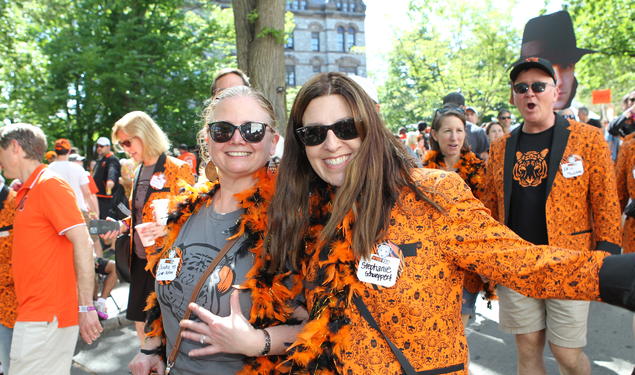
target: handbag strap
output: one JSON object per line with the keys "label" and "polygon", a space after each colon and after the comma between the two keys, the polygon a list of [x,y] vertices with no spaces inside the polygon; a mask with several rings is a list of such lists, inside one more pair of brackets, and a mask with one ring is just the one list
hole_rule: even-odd
{"label": "handbag strap", "polygon": [[369,325],[380,333],[386,341],[401,366],[402,369],[406,375],[416,375],[417,373],[412,366],[401,350],[391,341],[381,329],[368,309],[366,305],[361,297],[357,295],[353,296],[353,300],[358,310],[362,316],[369,324]]}
{"label": "handbag strap", "polygon": [[[223,258],[238,240],[238,236],[236,238],[229,240],[214,259],[203,273],[194,288],[189,301],[187,305],[195,301],[204,283],[214,270]],[[175,344],[168,357],[166,371],[166,375],[169,373],[175,362],[176,357],[182,342],[182,338],[181,334],[184,329],[180,325]],[[183,320],[189,319],[192,313],[192,310],[186,308],[183,318]]]}

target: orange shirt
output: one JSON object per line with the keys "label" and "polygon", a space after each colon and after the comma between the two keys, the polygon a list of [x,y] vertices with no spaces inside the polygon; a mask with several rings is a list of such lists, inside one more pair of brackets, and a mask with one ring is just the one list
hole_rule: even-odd
{"label": "orange shirt", "polygon": [[189,164],[192,170],[192,172],[195,176],[197,173],[197,163],[196,156],[193,154],[189,152],[182,152],[177,158],[183,161],[184,161]]}
{"label": "orange shirt", "polygon": [[0,299],[0,324],[10,328],[15,325],[17,304],[14,287],[13,279],[11,273],[11,250],[13,239],[13,226],[16,201],[15,200],[16,192],[6,187],[8,194],[4,202],[0,203]]}
{"label": "orange shirt", "polygon": [[64,236],[65,232],[74,227],[86,224],[76,202],[72,188],[64,181],[48,170],[45,165],[40,165],[31,175],[18,192],[16,199],[17,206],[14,224],[14,240],[12,257],[16,296],[18,301],[18,312],[17,321],[52,321],[55,315],[61,328],[78,324],[78,300],[72,243]]}

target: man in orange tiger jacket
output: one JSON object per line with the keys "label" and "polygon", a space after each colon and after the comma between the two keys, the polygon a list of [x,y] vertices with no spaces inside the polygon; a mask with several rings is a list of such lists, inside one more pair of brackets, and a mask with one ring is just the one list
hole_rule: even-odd
{"label": "man in orange tiger jacket", "polygon": [[[512,89],[511,99],[524,118],[524,123],[491,146],[490,157],[487,165],[485,203],[492,212],[492,216],[509,227],[524,239],[538,245],[549,245],[574,249],[602,250],[620,254],[620,213],[614,173],[608,148],[599,129],[571,120],[567,120],[553,112],[559,94],[553,67],[549,61],[538,57],[528,57],[515,62],[510,73]],[[497,289],[500,300],[500,326],[503,331],[516,335],[518,374],[545,374],[543,351],[547,340],[563,374],[590,374],[590,361],[581,349],[585,346],[589,303],[581,301],[544,300],[527,297],[501,286]]]}

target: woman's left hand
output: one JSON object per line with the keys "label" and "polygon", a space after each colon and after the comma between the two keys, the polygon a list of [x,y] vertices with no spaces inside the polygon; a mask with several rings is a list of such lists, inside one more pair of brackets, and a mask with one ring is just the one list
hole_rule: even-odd
{"label": "woman's left hand", "polygon": [[191,320],[182,320],[179,325],[185,329],[182,333],[183,338],[198,342],[208,346],[190,351],[188,355],[193,357],[223,353],[237,353],[253,357],[259,355],[263,350],[265,343],[264,333],[254,328],[244,317],[241,310],[239,298],[239,290],[235,290],[230,297],[230,315],[226,317],[221,317],[194,303],[190,303],[189,307],[203,322],[195,322]]}

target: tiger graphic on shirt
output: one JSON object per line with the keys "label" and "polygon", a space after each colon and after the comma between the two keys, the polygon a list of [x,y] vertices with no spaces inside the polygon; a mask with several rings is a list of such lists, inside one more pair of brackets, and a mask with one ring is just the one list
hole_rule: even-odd
{"label": "tiger graphic on shirt", "polygon": [[545,157],[549,154],[549,149],[546,148],[539,152],[535,151],[529,151],[525,153],[518,151],[516,153],[516,162],[513,169],[513,179],[522,187],[535,187],[540,185],[547,176],[548,172],[548,167]]}

